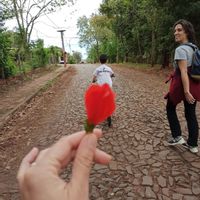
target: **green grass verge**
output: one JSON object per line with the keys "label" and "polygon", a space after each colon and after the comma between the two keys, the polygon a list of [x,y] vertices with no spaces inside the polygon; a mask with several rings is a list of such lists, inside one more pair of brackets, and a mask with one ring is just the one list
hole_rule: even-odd
{"label": "green grass verge", "polygon": [[40,92],[43,92],[41,93],[45,92],[51,87],[55,84],[58,78],[54,78],[54,79],[47,81],[47,83],[41,88]]}

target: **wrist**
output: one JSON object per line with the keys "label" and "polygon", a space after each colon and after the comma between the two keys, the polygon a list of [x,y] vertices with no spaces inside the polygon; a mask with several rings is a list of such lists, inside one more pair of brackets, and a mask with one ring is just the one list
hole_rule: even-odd
{"label": "wrist", "polygon": [[185,91],[184,94],[186,95],[190,93],[189,91]]}

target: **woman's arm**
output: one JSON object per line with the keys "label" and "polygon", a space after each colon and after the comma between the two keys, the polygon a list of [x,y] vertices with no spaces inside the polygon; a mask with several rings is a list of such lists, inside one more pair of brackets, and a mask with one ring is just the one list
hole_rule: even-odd
{"label": "woman's arm", "polygon": [[181,72],[181,77],[183,86],[184,92],[186,99],[188,102],[188,103],[192,104],[196,101],[195,100],[191,93],[190,94],[190,90],[189,79],[187,69],[187,60],[179,60],[178,63],[179,68]]}

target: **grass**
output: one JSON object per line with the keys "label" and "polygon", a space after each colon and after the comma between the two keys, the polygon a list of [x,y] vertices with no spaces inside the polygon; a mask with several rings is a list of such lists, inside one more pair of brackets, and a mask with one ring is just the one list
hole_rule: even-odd
{"label": "grass", "polygon": [[42,87],[40,91],[42,92],[46,92],[50,87],[52,87],[57,80],[57,78],[53,78],[55,79],[50,80]]}

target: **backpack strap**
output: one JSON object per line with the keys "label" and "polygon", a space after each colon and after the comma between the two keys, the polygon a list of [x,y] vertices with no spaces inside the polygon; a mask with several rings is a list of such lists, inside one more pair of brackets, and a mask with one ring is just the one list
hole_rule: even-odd
{"label": "backpack strap", "polygon": [[179,45],[181,46],[185,46],[183,45],[191,47],[193,50],[194,51],[198,50],[198,47],[195,45],[191,43],[187,43]]}

